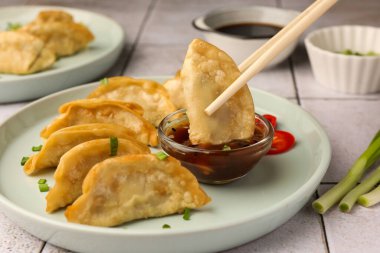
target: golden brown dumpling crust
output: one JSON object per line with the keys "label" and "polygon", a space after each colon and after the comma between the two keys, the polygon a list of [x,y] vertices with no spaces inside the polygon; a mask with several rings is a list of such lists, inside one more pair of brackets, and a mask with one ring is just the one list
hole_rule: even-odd
{"label": "golden brown dumpling crust", "polygon": [[79,144],[90,140],[110,137],[114,136],[115,137],[127,139],[134,139],[135,134],[128,129],[118,125],[108,124],[88,124],[86,125],[81,125],[64,128],[57,131],[50,136],[45,142],[40,152],[30,157],[24,166],[24,172],[29,175],[34,174],[40,171],[50,168],[54,168],[57,166],[62,155],[75,146]]}
{"label": "golden brown dumpling crust", "polygon": [[158,126],[162,119],[167,115],[177,110],[169,98],[169,95],[163,86],[156,82],[149,80],[137,79],[121,76],[117,77],[108,78],[108,83],[101,85],[90,94],[87,98],[102,98],[120,100],[140,104],[144,110],[144,115],[142,116],[155,126]]}
{"label": "golden brown dumpling crust", "polygon": [[74,22],[72,15],[64,11],[58,10],[46,10],[39,12],[39,13],[37,17],[33,22]]}
{"label": "golden brown dumpling crust", "polygon": [[193,144],[218,144],[227,143],[233,140],[250,138],[253,134],[255,125],[253,100],[247,84],[242,88],[221,107],[213,115],[209,116],[204,112],[205,108],[219,96],[240,74],[238,68],[232,59],[227,54],[216,47],[206,42],[196,38],[189,46],[183,66],[181,70],[181,82],[183,86],[186,103],[191,106],[186,107],[190,125],[189,132],[189,138]]}
{"label": "golden brown dumpling crust", "polygon": [[28,74],[37,72],[48,68],[52,66],[56,59],[54,52],[46,48],[44,42],[40,39],[27,33],[18,31],[8,31],[6,32],[0,32],[0,73],[19,74]]}
{"label": "golden brown dumpling crust", "polygon": [[71,55],[85,48],[88,43],[92,41],[94,37],[90,30],[84,25],[80,23],[73,22],[71,15],[62,11],[46,11],[39,14],[39,16],[33,21],[20,29],[21,30],[29,33],[42,39],[45,43],[47,48],[51,49],[58,57]]}
{"label": "golden brown dumpling crust", "polygon": [[108,159],[95,165],[89,172],[84,180],[82,189],[83,193],[73,204],[67,208],[65,215],[68,221],[78,223],[99,226],[115,226],[133,220],[154,217],[158,217],[182,212],[186,208],[200,208],[206,204],[211,200],[201,188],[193,174],[183,167],[178,160],[170,157],[164,160],[159,160],[155,155],[147,154],[145,155],[129,155]]}
{"label": "golden brown dumpling crust", "polygon": [[[82,194],[82,184],[84,179],[88,172],[95,164],[111,157],[110,154],[110,138],[106,139],[98,139],[85,142],[74,147],[65,153],[61,158],[58,166],[54,174],[55,184],[53,188],[48,193],[46,197],[47,203],[46,212],[52,212],[73,202]],[[150,153],[150,149],[145,145],[133,139],[120,139],[118,141],[118,147],[116,156],[131,154],[146,154]]]}
{"label": "golden brown dumpling crust", "polygon": [[78,100],[67,103],[63,105],[59,108],[60,115],[50,124],[42,130],[41,137],[46,138],[59,129],[74,125],[93,123],[104,123],[121,125],[133,132],[137,139],[145,144],[148,144],[155,147],[158,143],[157,136],[157,132],[154,126],[142,117],[143,109],[138,105],[133,103],[129,103],[117,100],[97,99],[85,99],[83,100]]}
{"label": "golden brown dumpling crust", "polygon": [[170,99],[177,109],[187,108],[186,107],[183,88],[183,87],[181,83],[180,72],[181,71],[177,71],[176,75],[174,78],[167,80],[164,84],[164,86],[168,92],[170,96]]}

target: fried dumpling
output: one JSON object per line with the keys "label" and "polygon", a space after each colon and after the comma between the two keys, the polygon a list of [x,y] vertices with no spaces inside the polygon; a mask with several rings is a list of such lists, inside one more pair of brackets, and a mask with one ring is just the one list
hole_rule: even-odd
{"label": "fried dumpling", "polygon": [[38,16],[37,19],[26,25],[19,30],[29,33],[40,38],[46,43],[46,47],[52,50],[59,57],[71,55],[87,47],[88,43],[92,41],[94,37],[90,30],[83,24],[74,22],[70,14],[63,13],[62,11],[46,11]]}
{"label": "fried dumpling", "polygon": [[19,74],[31,74],[48,68],[52,66],[56,59],[54,52],[46,47],[45,43],[40,39],[27,33],[18,31],[9,31],[5,32],[0,32],[0,73]]}
{"label": "fried dumpling", "polygon": [[[97,139],[82,143],[74,147],[65,153],[61,158],[58,166],[54,174],[55,184],[53,188],[48,193],[46,197],[47,202],[46,211],[51,212],[74,202],[82,193],[82,183],[89,170],[97,163],[111,157],[110,152],[110,138],[105,139]],[[146,154],[150,153],[150,149],[145,145],[133,139],[120,139],[118,141],[117,156],[129,154]]]}
{"label": "fried dumpling", "polygon": [[64,128],[52,134],[45,142],[40,152],[30,157],[24,166],[24,172],[29,175],[34,174],[45,169],[58,167],[57,166],[62,155],[75,146],[79,144],[90,140],[103,138],[114,137],[129,139],[134,138],[134,133],[127,129],[121,126],[110,124],[89,124],[85,125],[81,125]]}
{"label": "fried dumpling", "polygon": [[157,134],[155,127],[141,116],[143,114],[143,110],[139,105],[116,100],[98,99],[84,99],[82,100],[76,100],[62,105],[59,109],[60,115],[40,133],[42,138],[47,138],[54,132],[62,128],[74,125],[93,123],[105,123],[121,125],[131,130],[135,136],[138,136],[138,140],[144,143],[155,147],[158,143]]}
{"label": "fried dumpling", "polygon": [[46,10],[39,12],[37,17],[36,18],[33,22],[35,23],[40,22],[74,22],[73,16],[70,14],[64,11],[60,10]]}
{"label": "fried dumpling", "polygon": [[177,109],[187,108],[186,107],[183,88],[183,87],[181,83],[180,75],[180,71],[178,71],[175,76],[171,79],[167,80],[163,85],[169,93],[170,99]]}
{"label": "fried dumpling", "polygon": [[186,208],[200,208],[211,200],[201,188],[193,174],[183,167],[178,160],[170,157],[164,160],[159,160],[155,155],[149,154],[144,155],[128,155],[108,159],[95,165],[89,172],[84,180],[82,188],[83,194],[70,206],[66,210],[65,215],[68,221],[78,223],[99,226],[115,226],[133,220],[151,217],[158,217],[182,212]]}
{"label": "fried dumpling", "polygon": [[123,76],[108,78],[108,83],[100,86],[91,93],[87,98],[101,98],[121,100],[134,103],[141,105],[144,110],[143,117],[156,126],[158,126],[162,119],[167,115],[176,110],[176,108],[170,100],[169,95],[163,86],[158,83],[150,80],[138,79]]}
{"label": "fried dumpling", "polygon": [[189,120],[189,135],[190,141],[194,144],[218,144],[227,143],[233,140],[250,138],[254,133],[255,122],[254,115],[254,106],[251,94],[247,85],[242,88],[221,107],[213,115],[209,116],[204,112],[205,108],[219,96],[233,81],[239,77],[240,73],[235,63],[227,54],[216,47],[206,42],[196,38],[189,46],[181,72],[181,82],[185,91],[184,95],[187,104],[191,104],[187,109],[187,113]]}

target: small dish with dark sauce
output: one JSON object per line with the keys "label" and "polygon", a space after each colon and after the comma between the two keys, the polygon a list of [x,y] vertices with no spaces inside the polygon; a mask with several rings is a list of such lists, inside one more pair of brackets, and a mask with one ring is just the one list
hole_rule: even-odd
{"label": "small dish with dark sauce", "polygon": [[237,23],[233,24],[225,25],[215,28],[215,31],[222,33],[240,38],[253,39],[268,39],[272,37],[283,28],[282,26],[274,24],[264,23]]}
{"label": "small dish with dark sauce", "polygon": [[[281,28],[285,26],[300,13],[296,11],[264,6],[253,6],[242,6],[234,7],[228,6],[224,8],[220,8],[210,11],[205,14],[194,19],[192,23],[193,27],[202,33],[207,41],[216,46],[221,48],[234,59],[235,62],[240,63],[259,48],[278,32]],[[284,50],[281,54],[274,58],[268,66],[273,66],[285,60],[293,51],[298,43],[295,40],[291,45]]]}
{"label": "small dish with dark sauce", "polygon": [[170,114],[164,118],[158,128],[158,132],[161,148],[170,155],[181,161],[182,165],[191,171],[201,183],[216,184],[223,184],[231,182],[245,176],[259,161],[270,149],[273,137],[273,129],[270,123],[259,114],[255,115],[256,124],[254,136],[249,139],[243,140],[234,140],[229,143],[218,145],[203,144],[199,145],[194,145],[190,143],[188,132],[189,126],[189,122],[184,109],[183,109]]}

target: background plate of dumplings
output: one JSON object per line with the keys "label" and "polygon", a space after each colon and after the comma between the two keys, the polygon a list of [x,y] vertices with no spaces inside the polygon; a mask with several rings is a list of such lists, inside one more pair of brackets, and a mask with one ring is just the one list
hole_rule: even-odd
{"label": "background plate of dumplings", "polygon": [[[184,220],[181,215],[176,215],[130,222],[116,227],[107,228],[67,223],[62,210],[51,214],[45,212],[45,193],[41,193],[38,188],[38,178],[46,178],[49,185],[54,186],[53,171],[47,171],[36,176],[26,176],[20,163],[22,157],[31,153],[31,147],[41,144],[39,133],[57,114],[58,107],[64,103],[76,99],[84,98],[97,87],[98,83],[73,88],[50,95],[29,105],[0,125],[0,210],[16,223],[30,233],[50,243],[73,251],[87,252],[216,252],[235,247],[255,239],[275,229],[292,217],[307,203],[319,184],[329,165],[331,156],[331,147],[326,133],[315,119],[297,105],[285,99],[257,89],[251,89],[257,113],[269,113],[277,116],[282,129],[292,132],[297,140],[296,146],[289,152],[275,156],[266,156],[260,162],[246,177],[226,185],[202,185],[202,187],[212,199],[212,202],[196,211],[192,211],[190,220]],[[143,77],[161,82],[168,78],[150,77]],[[169,224],[171,229],[162,229],[163,224]]]}
{"label": "background plate of dumplings", "polygon": [[25,75],[16,75],[0,74],[0,103],[30,100],[61,90],[99,78],[115,63],[122,49],[124,40],[124,32],[120,25],[106,16],[82,10],[55,6],[15,6],[13,7],[4,7],[0,8],[0,30],[4,31],[9,23],[19,23],[22,25],[32,21],[38,14],[41,10],[62,10],[71,14],[76,22],[81,22],[89,28],[95,37],[85,50],[78,52],[77,54],[59,59],[51,68],[44,71],[33,74]]}

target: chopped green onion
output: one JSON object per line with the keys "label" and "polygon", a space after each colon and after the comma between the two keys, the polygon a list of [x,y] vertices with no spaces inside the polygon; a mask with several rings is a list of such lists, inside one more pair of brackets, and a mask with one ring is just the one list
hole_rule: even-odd
{"label": "chopped green onion", "polygon": [[224,145],[222,150],[224,151],[228,151],[232,149],[231,148],[229,145],[226,144]]}
{"label": "chopped green onion", "polygon": [[379,56],[379,53],[377,53],[373,51],[369,51],[366,55],[367,56]]}
{"label": "chopped green onion", "polygon": [[166,153],[161,151],[162,152],[159,152],[155,154],[158,159],[160,160],[164,160],[168,157],[169,157]]}
{"label": "chopped green onion", "polygon": [[108,78],[103,78],[100,82],[101,85],[105,85],[109,83],[109,82]]}
{"label": "chopped green onion", "polygon": [[169,229],[172,227],[170,225],[166,224],[165,224],[161,227],[164,229]]}
{"label": "chopped green onion", "polygon": [[29,157],[22,157],[21,164],[23,167],[27,161],[28,161]]}
{"label": "chopped green onion", "polygon": [[380,157],[380,129],[372,140],[368,147],[355,162],[342,180],[319,198],[312,203],[312,205],[315,211],[321,214],[325,213],[329,208],[337,202],[341,200],[350,190],[354,188],[371,165],[377,161]]}
{"label": "chopped green onion", "polygon": [[343,212],[349,212],[356,202],[361,195],[366,193],[370,191],[380,180],[380,165],[369,177],[364,180],[357,186],[353,189],[343,198],[339,204],[339,209]]}
{"label": "chopped green onion", "polygon": [[190,210],[192,209],[188,208],[186,208],[184,209],[183,218],[185,220],[190,220]]}
{"label": "chopped green onion", "polygon": [[376,188],[369,192],[360,196],[358,199],[358,203],[363,206],[365,207],[369,207],[374,205],[380,202],[380,186],[377,186]]}
{"label": "chopped green onion", "polygon": [[110,154],[111,156],[115,156],[117,155],[118,147],[118,138],[116,137],[110,137]]}
{"label": "chopped green onion", "polygon": [[354,54],[352,50],[348,49],[346,49],[342,51],[339,53],[346,55],[353,55]]}
{"label": "chopped green onion", "polygon": [[368,51],[367,53],[363,53],[355,51],[353,51],[349,49],[345,49],[345,50],[338,52],[336,53],[338,53],[346,55],[363,56],[379,56],[379,54],[373,51]]}
{"label": "chopped green onion", "polygon": [[49,191],[49,186],[46,184],[39,184],[39,188],[40,192],[45,192]]}
{"label": "chopped green onion", "polygon": [[45,179],[39,179],[38,184],[46,184],[47,180]]}
{"label": "chopped green onion", "polygon": [[32,147],[32,151],[35,152],[40,151],[42,149],[42,145],[38,145],[40,146],[34,146]]}
{"label": "chopped green onion", "polygon": [[23,26],[19,23],[13,23],[9,22],[8,24],[7,22],[7,26],[6,30],[9,31],[13,31],[17,30]]}

